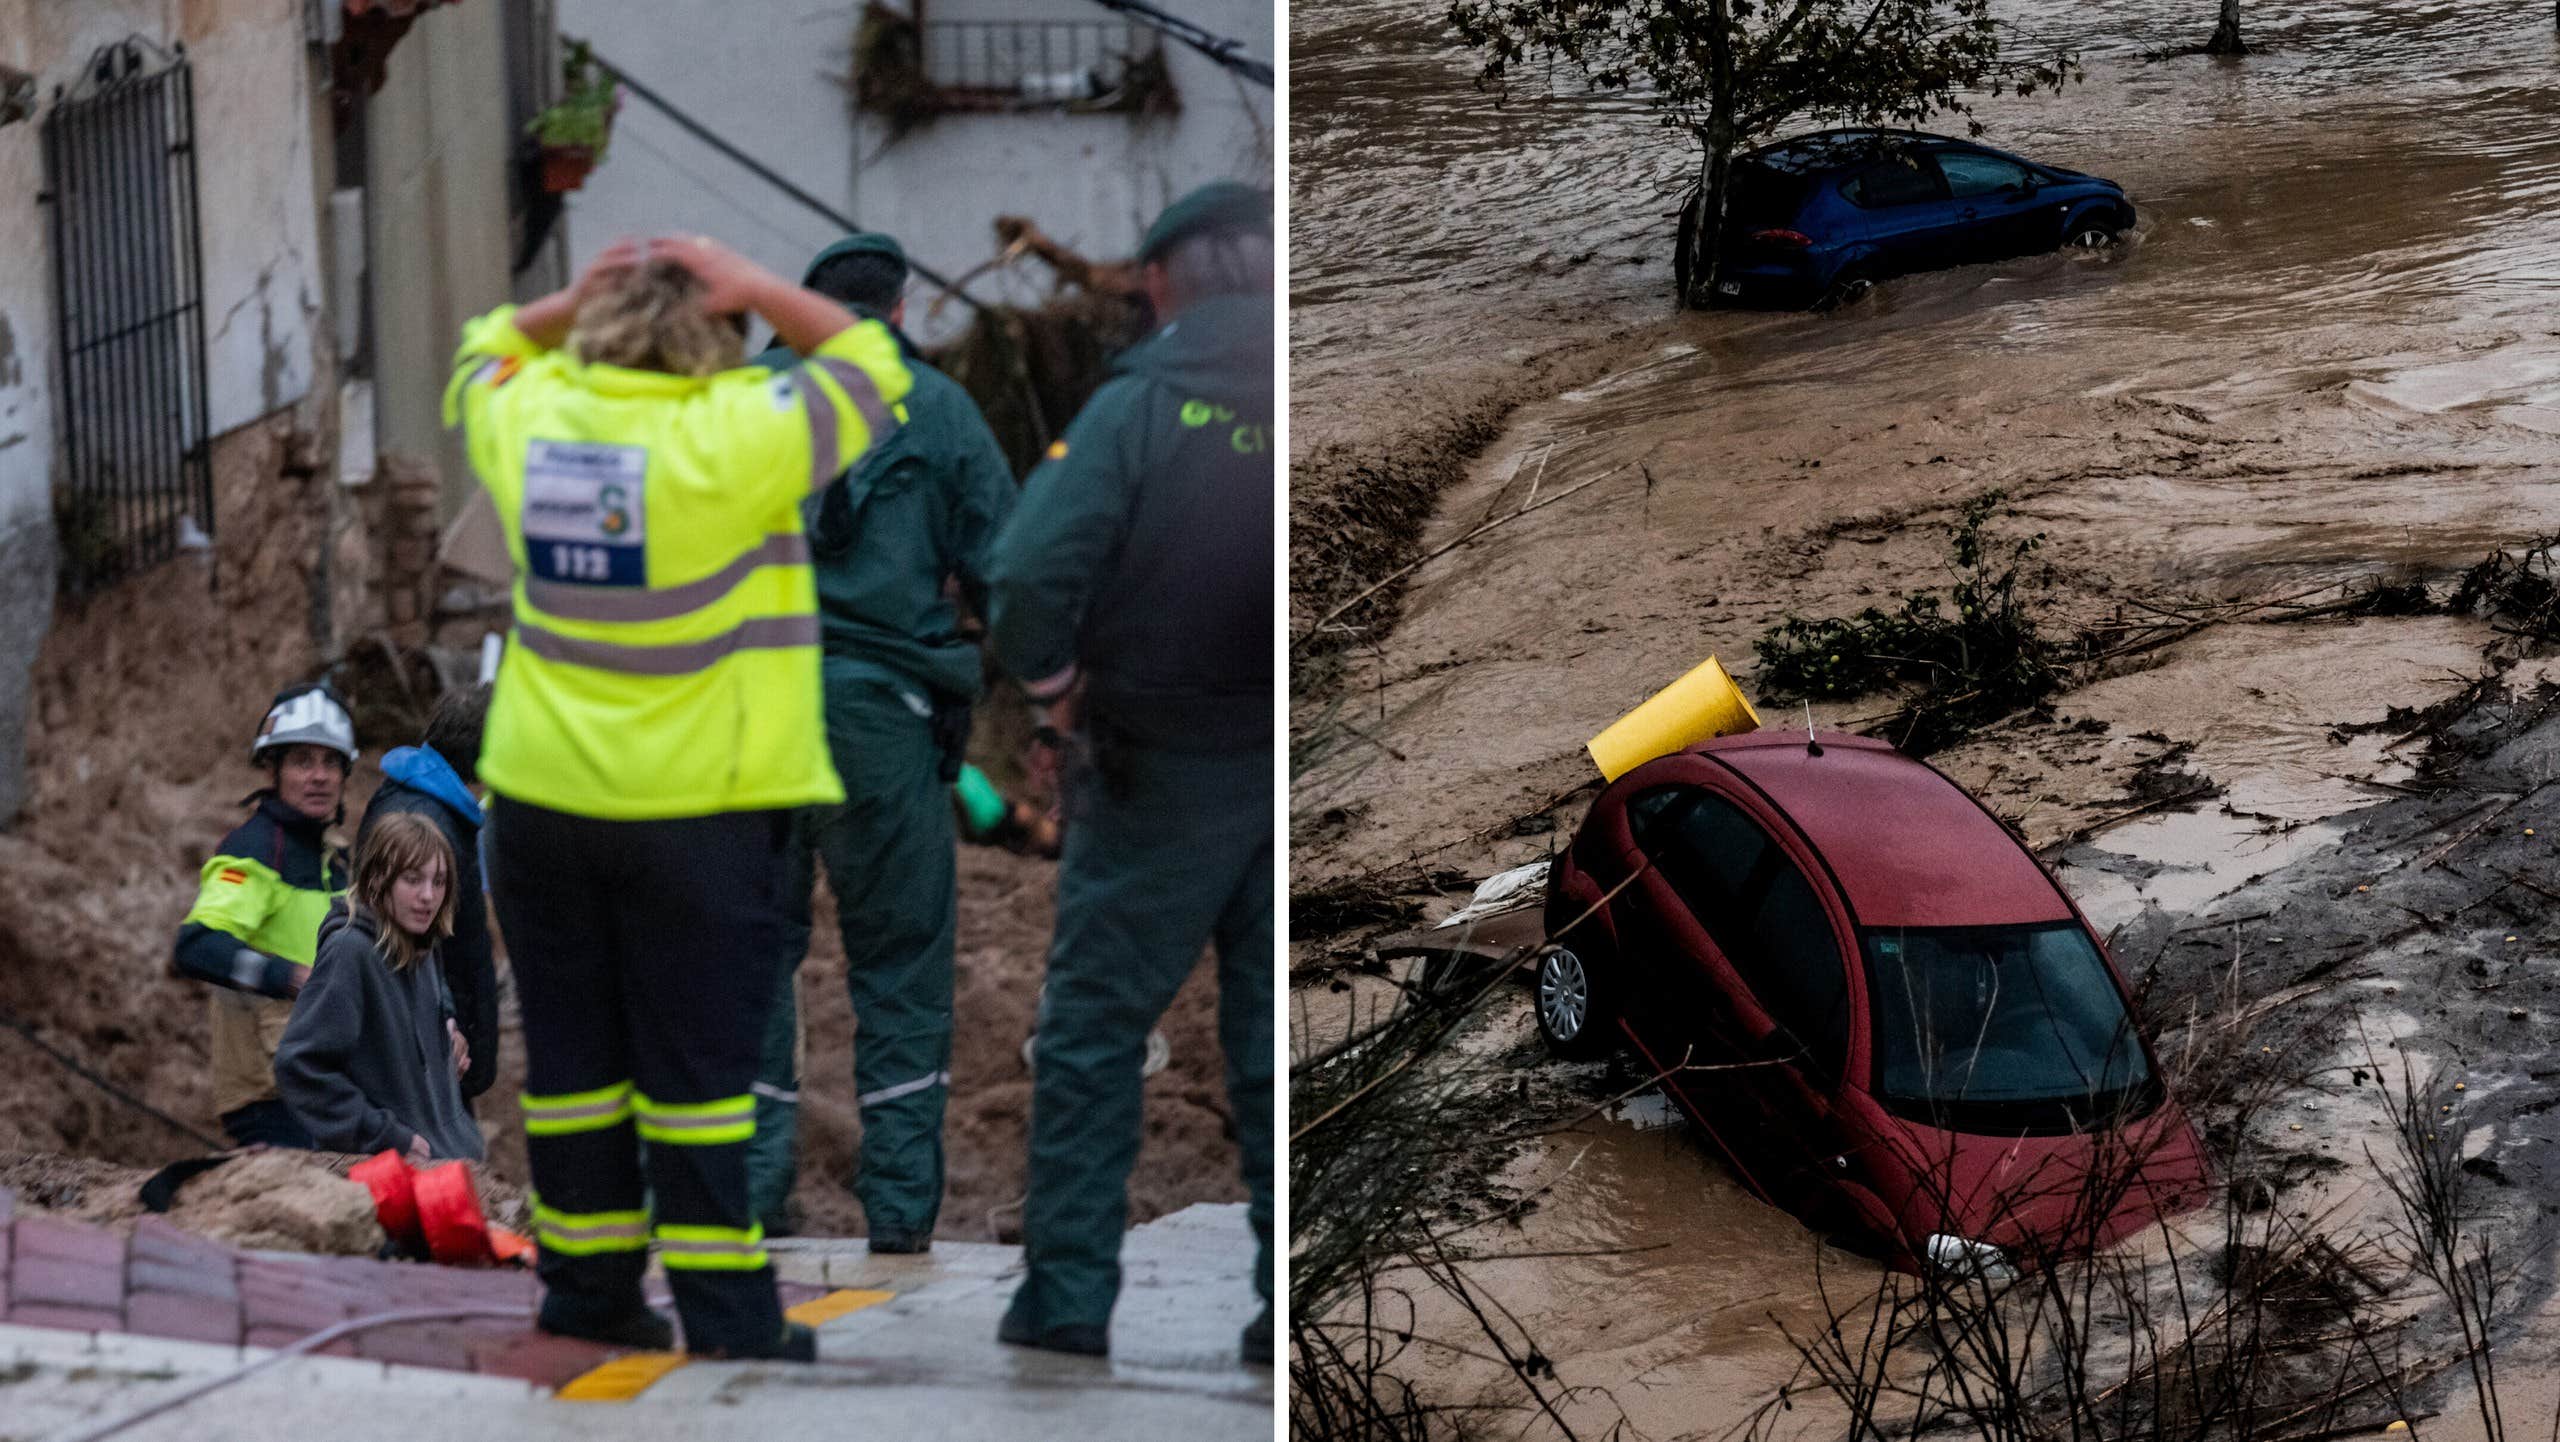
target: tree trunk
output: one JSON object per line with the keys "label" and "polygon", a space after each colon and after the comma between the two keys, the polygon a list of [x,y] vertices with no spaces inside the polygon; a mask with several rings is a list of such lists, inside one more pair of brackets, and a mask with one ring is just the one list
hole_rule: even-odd
{"label": "tree trunk", "polygon": [[1736,102],[1732,45],[1732,0],[1709,0],[1707,33],[1704,38],[1709,96],[1707,124],[1696,133],[1704,152],[1695,203],[1683,218],[1683,239],[1692,258],[1691,274],[1683,280],[1681,303],[1686,308],[1702,308],[1714,295],[1721,264],[1719,241],[1723,228],[1732,158],[1736,149]]}
{"label": "tree trunk", "polygon": [[1714,295],[1720,267],[1720,244],[1730,179],[1732,148],[1702,130],[1698,135],[1702,150],[1699,182],[1682,214],[1678,269],[1683,308],[1704,308]]}
{"label": "tree trunk", "polygon": [[2208,54],[2218,55],[2243,56],[2249,52],[2242,38],[2240,18],[2240,0],[2221,0],[2219,19],[2215,30],[2206,48]]}

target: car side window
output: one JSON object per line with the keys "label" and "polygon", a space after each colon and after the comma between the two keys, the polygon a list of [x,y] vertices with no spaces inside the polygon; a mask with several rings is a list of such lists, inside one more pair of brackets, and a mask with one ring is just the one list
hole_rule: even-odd
{"label": "car side window", "polygon": [[1952,197],[1958,199],[1981,197],[2011,188],[2025,189],[2031,178],[2026,170],[2014,162],[1979,152],[1950,150],[1940,152],[1936,158]]}
{"label": "car side window", "polygon": [[1936,166],[1927,156],[1903,153],[1879,161],[1852,177],[1843,187],[1843,193],[1854,203],[1865,208],[1885,208],[1929,202],[1944,198]]}
{"label": "car side window", "polygon": [[1804,1047],[1817,1072],[1837,1076],[1846,1052],[1848,979],[1830,920],[1811,884],[1754,821],[1733,804],[1694,787],[1666,787],[1640,795],[1629,806],[1636,841],[1746,983],[1763,1009]]}

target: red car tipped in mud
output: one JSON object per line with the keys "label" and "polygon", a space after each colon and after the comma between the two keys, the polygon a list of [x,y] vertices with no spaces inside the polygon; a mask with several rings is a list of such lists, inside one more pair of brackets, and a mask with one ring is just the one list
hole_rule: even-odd
{"label": "red car tipped in mud", "polygon": [[1760,1194],[1821,1230],[1861,1237],[1896,1261],[2022,1267],[2100,1246],[2201,1196],[2207,1168],[2193,1127],[2164,1084],[2121,981],[2080,911],[2016,838],[1952,780],[1882,743],[1850,736],[1756,733],[1715,740],[1635,767],[1605,790],[1551,873],[1535,1003],[1542,1034],[1557,1053],[1589,1057],[1630,1039],[1676,1100]]}

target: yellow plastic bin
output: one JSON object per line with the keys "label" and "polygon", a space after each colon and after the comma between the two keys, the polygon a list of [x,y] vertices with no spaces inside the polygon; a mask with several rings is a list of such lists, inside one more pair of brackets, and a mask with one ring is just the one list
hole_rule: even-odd
{"label": "yellow plastic bin", "polygon": [[1610,725],[1586,745],[1604,779],[1612,781],[1636,766],[1712,738],[1756,730],[1760,723],[1759,716],[1716,657],[1711,657]]}

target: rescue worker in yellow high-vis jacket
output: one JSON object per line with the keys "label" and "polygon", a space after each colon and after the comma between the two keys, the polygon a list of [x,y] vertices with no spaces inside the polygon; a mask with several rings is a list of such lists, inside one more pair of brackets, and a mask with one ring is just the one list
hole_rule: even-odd
{"label": "rescue worker in yellow high-vis jacket", "polygon": [[[815,593],[800,507],[891,429],[910,379],[888,330],[698,237],[617,244],[566,290],[467,326],[446,403],[502,521],[516,566],[513,632],[497,677],[478,774],[495,792],[490,885],[513,963],[527,1049],[526,1118],[546,1331],[650,1349],[671,1344],[669,1324],[643,1303],[642,1275],[652,1240],[666,1268],[690,1350],[712,1356],[812,1358],[814,1337],[783,1318],[745,1175],[759,1053],[783,919],[780,888],[792,809],[843,799],[825,742]],[[741,365],[744,310],[759,313],[805,362],[778,371]]]}
{"label": "rescue worker in yellow high-vis jacket", "polygon": [[171,961],[176,974],[210,984],[211,1052],[215,1109],[226,1135],[236,1144],[310,1148],[313,1140],[279,1097],[273,1074],[275,1051],[315,958],[320,924],[350,879],[345,857],[327,840],[328,828],[341,817],[345,783],[357,753],[352,719],[338,694],[323,682],[290,687],[275,698],[252,745],[252,760],[268,770],[270,784],[248,799],[256,807],[203,865],[197,899],[181,923]]}

